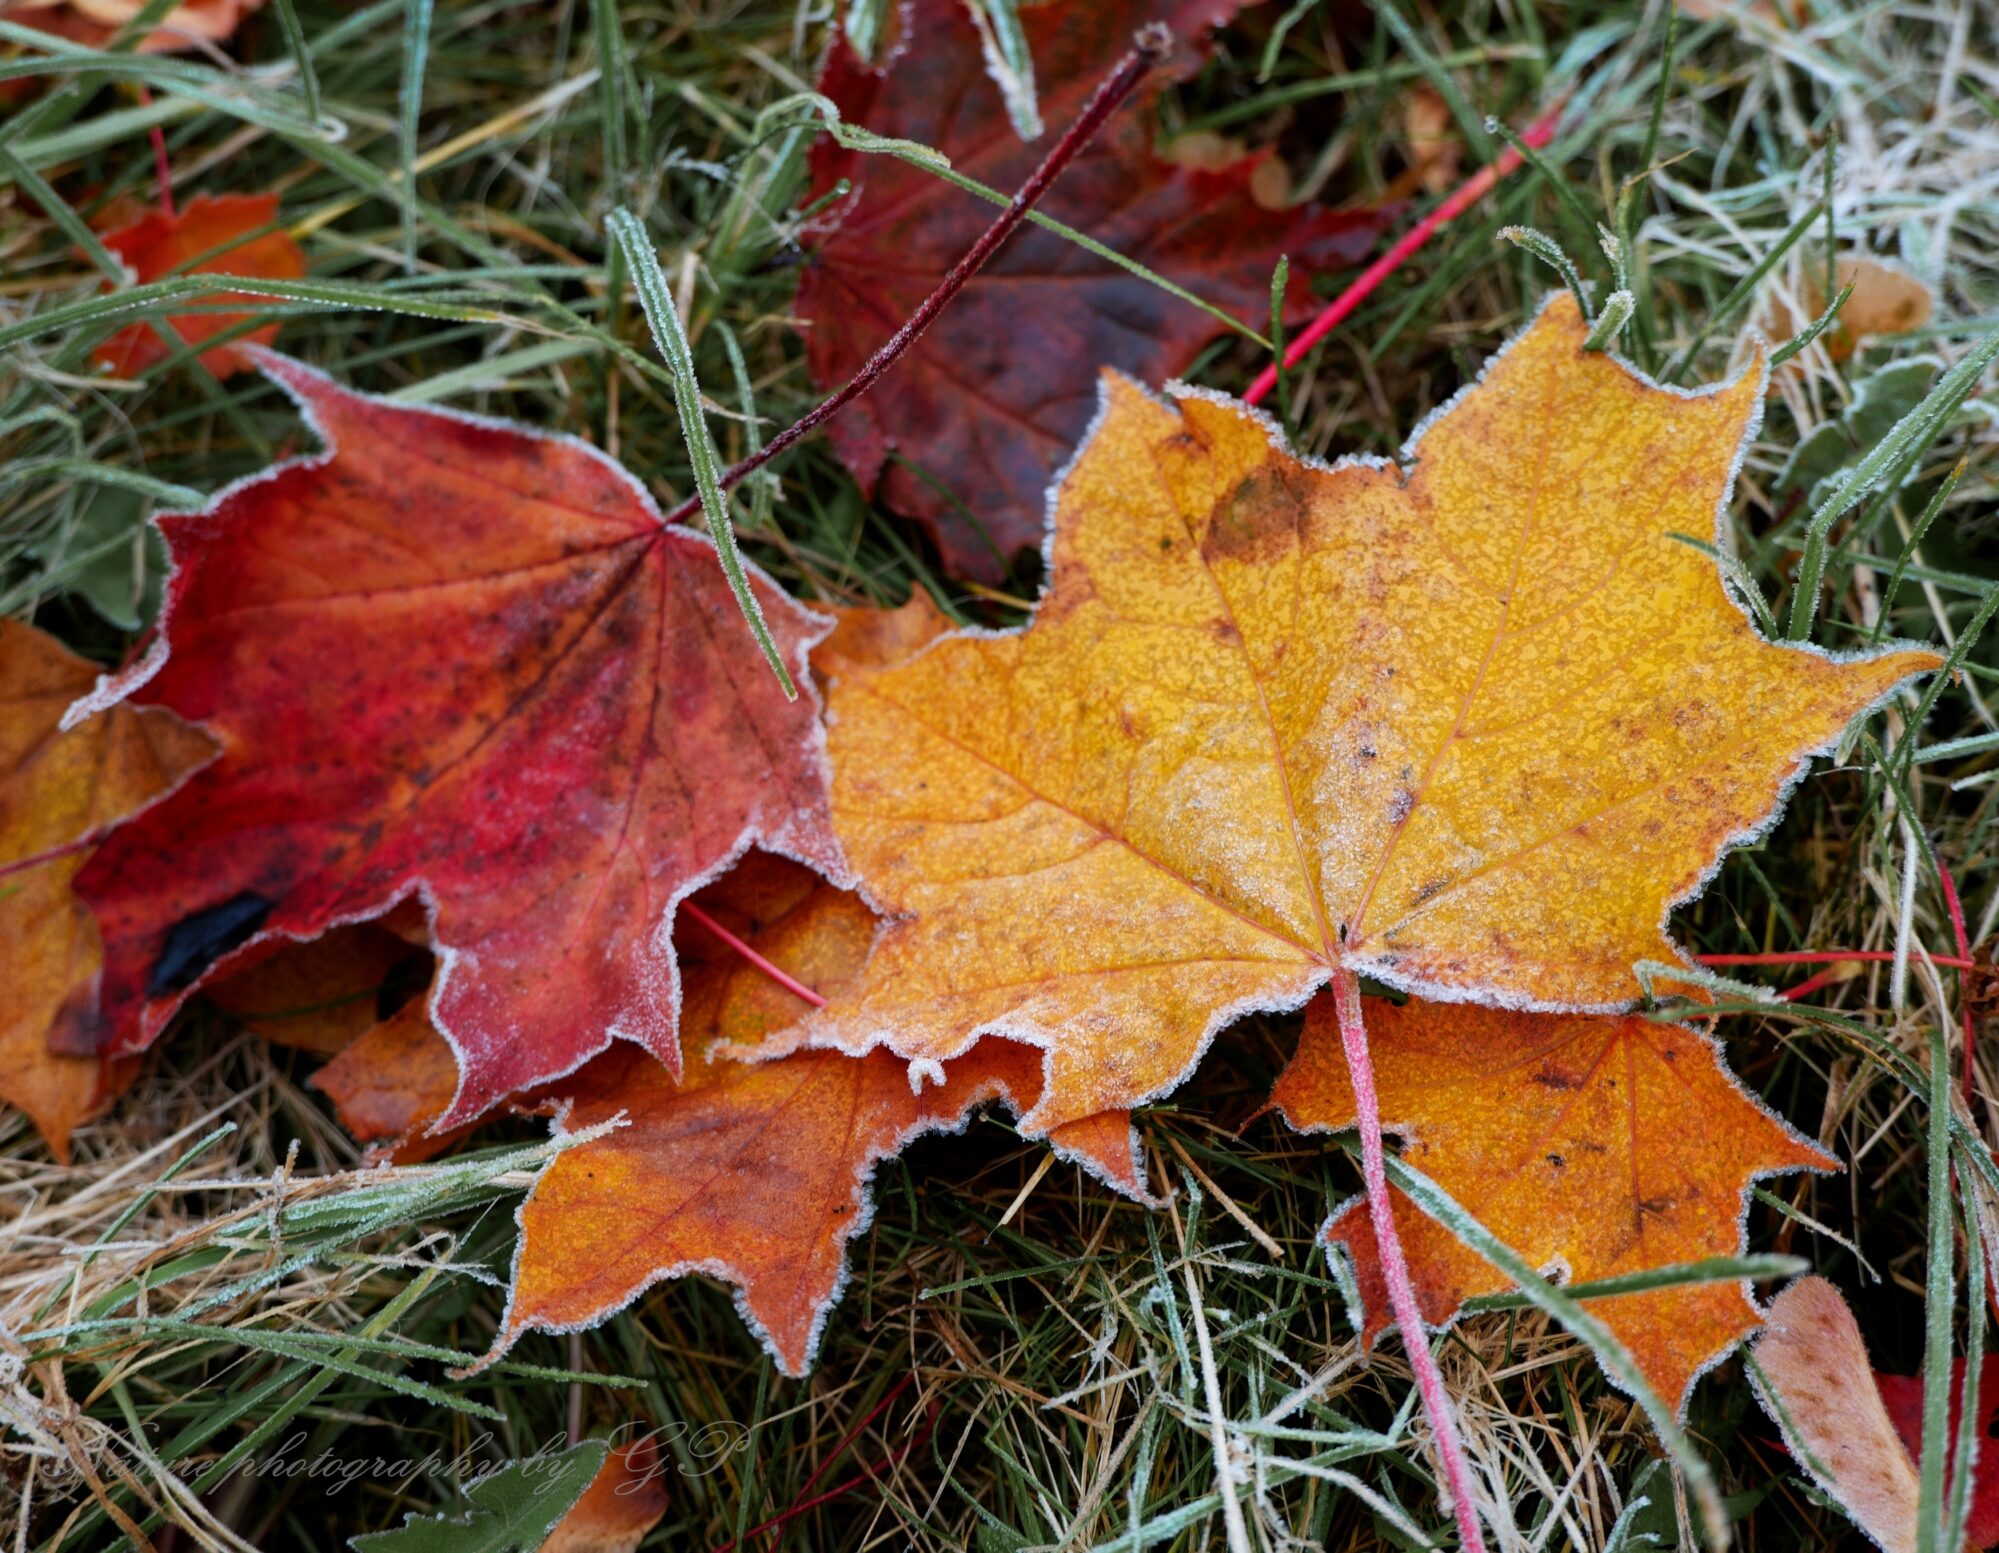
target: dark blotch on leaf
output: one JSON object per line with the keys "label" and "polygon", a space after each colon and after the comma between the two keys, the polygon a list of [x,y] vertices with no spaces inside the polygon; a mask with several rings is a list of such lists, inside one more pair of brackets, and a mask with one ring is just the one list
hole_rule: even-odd
{"label": "dark blotch on leaf", "polygon": [[247,941],[261,927],[270,914],[274,902],[248,891],[183,918],[169,930],[148,978],[148,996],[153,997],[188,988],[214,963]]}

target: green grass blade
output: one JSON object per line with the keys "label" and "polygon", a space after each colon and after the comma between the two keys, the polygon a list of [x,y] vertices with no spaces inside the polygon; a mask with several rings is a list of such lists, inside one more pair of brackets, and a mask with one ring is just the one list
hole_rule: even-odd
{"label": "green grass blade", "polygon": [[1922,1443],[1920,1455],[1916,1546],[1919,1553],[1933,1553],[1955,1545],[1944,1528],[1944,1478],[1950,1450],[1949,1429],[1952,1358],[1952,1316],[1955,1292],[1953,1265],[1955,1218],[1952,1200],[1950,1157],[1951,1074],[1947,1042],[1941,1029],[1931,1028],[1928,1148],[1928,1244],[1925,1281],[1925,1347]]}
{"label": "green grass blade", "polygon": [[1804,640],[1816,615],[1830,527],[1854,502],[1910,450],[1932,443],[1950,416],[1975,387],[1981,375],[1999,355],[1999,331],[1994,331],[1968,356],[1942,376],[1928,394],[1856,464],[1813,514],[1807,527],[1796,593],[1793,600],[1788,633],[1792,640]]}
{"label": "green grass blade", "polygon": [[[1707,1535],[1715,1543],[1725,1542],[1725,1526],[1719,1493],[1713,1475],[1680,1426],[1674,1409],[1655,1393],[1627,1349],[1608,1328],[1569,1293],[1554,1286],[1437,1185],[1391,1152],[1385,1161],[1389,1179],[1423,1211],[1511,1278],[1528,1301],[1560,1324],[1590,1348],[1600,1365],[1644,1410],[1700,1508]],[[1358,1150],[1358,1142],[1342,1140],[1350,1150]]]}
{"label": "green grass blade", "polygon": [[[433,0],[408,0],[404,27],[399,104],[398,140],[403,187],[414,195],[417,175],[417,147],[427,57],[433,16]],[[401,214],[404,268],[414,273],[417,238],[414,198],[403,202]]]}
{"label": "green grass blade", "polygon": [[728,582],[754,639],[789,698],[796,699],[797,689],[743,569],[725,500],[718,483],[719,459],[702,411],[700,390],[688,341],[650,240],[637,217],[621,206],[607,216],[607,225],[631,269],[638,295],[656,344],[673,377],[675,399],[707,527]]}

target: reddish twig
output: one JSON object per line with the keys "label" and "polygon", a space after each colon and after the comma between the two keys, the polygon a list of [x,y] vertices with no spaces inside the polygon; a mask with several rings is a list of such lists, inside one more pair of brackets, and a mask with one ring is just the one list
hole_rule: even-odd
{"label": "reddish twig", "polygon": [[95,845],[101,838],[101,831],[93,831],[85,836],[31,855],[0,864],[0,878],[85,850]]}
{"label": "reddish twig", "polygon": [[1942,892],[1951,924],[1958,957],[1966,963],[1960,970],[1958,997],[1963,1039],[1963,1091],[1966,1103],[1970,1105],[1974,1092],[1974,1025],[1964,983],[1964,972],[1973,962],[1964,915],[1953,876],[1939,856],[1936,861]]}
{"label": "reddish twig", "polygon": [[[1864,962],[1892,962],[1895,958],[1893,951],[1875,950],[1835,950],[1831,951],[1800,951],[1751,954],[1716,954],[1695,956],[1696,961],[1704,966],[1718,967],[1799,964],[1828,964],[1851,961]],[[1930,962],[1940,967],[1964,970],[1974,968],[1967,954],[1964,958],[1932,956]]]}
{"label": "reddish twig", "polygon": [[776,983],[815,1007],[824,1007],[827,1000],[812,989],[791,976],[714,918],[690,899],[680,902],[680,911],[702,926]]}
{"label": "reddish twig", "polygon": [[[722,473],[717,482],[722,491],[730,488],[824,424],[873,385],[917,339],[1023,222],[1032,208],[1150,70],[1167,57],[1172,35],[1161,25],[1141,28],[1129,50],[1097,89],[1072,124],[1003,211],[889,341],[878,349],[848,383],[757,451]],[[666,515],[667,522],[686,522],[699,508],[699,495],[689,497]]]}
{"label": "reddish twig", "polygon": [[891,1390],[857,1423],[844,1435],[831,1452],[827,1453],[809,1476],[795,1498],[802,1499],[809,1494],[816,1483],[858,1437],[886,1411],[913,1382],[914,1375],[906,1372]]}
{"label": "reddish twig", "polygon": [[1845,974],[1842,965],[1831,965],[1779,994],[1782,1000],[1796,1002],[1817,991],[1841,981]]}
{"label": "reddish twig", "polygon": [[[1284,367],[1289,370],[1360,305],[1371,293],[1439,230],[1492,189],[1498,180],[1521,165],[1522,159],[1518,151],[1508,146],[1493,163],[1479,170],[1376,260],[1296,337],[1285,352]],[[1537,150],[1552,141],[1562,111],[1558,108],[1538,119],[1520,134],[1523,142]],[[1276,366],[1265,367],[1243,396],[1245,402],[1255,406],[1275,387],[1278,377]]]}
{"label": "reddish twig", "polygon": [[1392,1311],[1414,1372],[1425,1413],[1433,1432],[1433,1444],[1456,1519],[1463,1553],[1484,1553],[1485,1546],[1471,1489],[1470,1468],[1451,1403],[1431,1349],[1394,1219],[1385,1173],[1385,1155],[1377,1088],[1362,1017],[1358,981],[1350,970],[1335,970],[1331,985],[1357,1111],[1366,1195]]}
{"label": "reddish twig", "polygon": [[907,1387],[913,1377],[905,1375],[891,1393],[841,1440],[808,1480],[791,1506],[779,1514],[745,1531],[740,1541],[732,1540],[717,1549],[715,1553],[731,1553],[765,1533],[779,1530],[791,1521],[815,1508],[878,1479],[880,1473],[899,1462],[927,1439],[935,1425],[938,1410],[934,1401],[926,1416],[924,1425],[908,1443],[875,1463],[865,1466],[853,1477],[813,1497],[806,1497],[819,1477],[859,1434]]}
{"label": "reddish twig", "polygon": [[[163,129],[157,124],[150,129],[150,139],[153,151],[158,199],[163,213],[170,221],[176,217],[171,170]],[[138,97],[142,105],[151,106],[152,97],[148,88],[141,84],[138,89]]]}

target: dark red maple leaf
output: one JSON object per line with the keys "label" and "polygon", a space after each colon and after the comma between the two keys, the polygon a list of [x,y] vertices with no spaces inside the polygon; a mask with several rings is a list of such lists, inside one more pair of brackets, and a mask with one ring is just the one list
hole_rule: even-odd
{"label": "dark red maple leaf", "polygon": [[[931,525],[948,564],[962,575],[996,582],[1015,552],[1042,542],[1048,485],[1094,415],[1100,366],[1157,381],[1183,371],[1221,327],[1212,317],[1045,229],[1023,228],[881,382],[828,427],[835,448],[859,480],[895,510]],[[1150,94],[1122,112],[1062,175],[1039,208],[1261,329],[1267,321],[1271,276],[1280,254],[1308,273],[1348,264],[1366,253],[1383,222],[1378,213],[1260,208],[1250,190],[1261,156],[1247,156],[1217,170],[1180,166],[1157,155]],[[812,197],[850,179],[855,193],[835,206],[799,284],[798,311],[808,324],[808,365],[822,390],[846,381],[922,301],[991,220],[992,208],[928,172],[889,157],[850,151],[825,138],[812,153]],[[1018,140],[983,62],[977,32],[956,0],[912,0],[896,54],[879,73],[836,39],[818,84],[848,122],[943,151],[958,171],[1009,192],[1027,176],[1043,152]],[[1198,67],[1207,32],[1235,16],[1243,0],[1061,0],[1022,11],[1047,124],[1066,124],[1145,22],[1165,20],[1179,42],[1171,61],[1151,78],[1151,93]],[[1305,286],[1293,284],[1294,307],[1309,304]]]}
{"label": "dark red maple leaf", "polygon": [[[1986,1355],[1981,1368],[1976,1400],[1980,1448],[1973,1470],[1971,1503],[1966,1531],[1967,1546],[1984,1550],[1999,1545],[1999,1466],[1995,1466],[1995,1436],[1999,1436],[1999,1356]],[[1907,1376],[1876,1372],[1875,1379],[1890,1419],[1914,1461],[1920,1458],[1922,1448],[1924,1379],[1921,1375]],[[1960,1423],[1966,1367],[1963,1357],[1953,1361],[1948,1439],[1954,1444]]]}
{"label": "dark red maple leaf", "polygon": [[60,1033],[65,1049],[122,1052],[148,1045],[194,987],[273,937],[302,940],[421,895],[440,962],[430,1007],[459,1056],[461,1085],[439,1127],[461,1124],[514,1091],[573,1068],[621,1036],[677,1069],[678,978],[669,935],[677,902],[755,841],[846,879],[826,816],[823,745],[805,654],[827,627],[758,573],[752,584],[805,695],[791,704],[752,649],[708,539],[664,524],[645,490],[608,458],[575,440],[358,395],[287,358],[259,351],[257,362],[295,395],[329,447],[324,456],[286,463],[223,493],[205,513],[160,519],[175,565],[159,640],[148,657],[71,714],[138,692],[210,730],[223,754],[104,846],[77,880],[102,929],[106,957],[96,1012]]}

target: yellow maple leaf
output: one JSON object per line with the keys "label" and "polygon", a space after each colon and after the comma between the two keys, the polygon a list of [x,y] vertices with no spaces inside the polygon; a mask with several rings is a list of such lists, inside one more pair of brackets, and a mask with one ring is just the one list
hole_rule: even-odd
{"label": "yellow maple leaf", "polygon": [[1639,996],[1634,962],[1677,957],[1662,925],[1669,906],[1697,890],[1723,850],[1770,821],[1788,784],[1854,715],[1939,659],[1905,648],[1844,661],[1760,637],[1707,556],[1669,536],[1713,532],[1764,393],[1761,368],[1707,393],[1677,394],[1582,346],[1587,326],[1561,295],[1421,435],[1411,466],[1307,464],[1277,447],[1268,423],[1229,400],[1187,389],[1169,404],[1109,376],[1101,420],[1057,490],[1050,584],[1031,623],[1018,633],[947,635],[903,664],[835,669],[830,709],[835,825],[875,899],[894,915],[859,983],[810,1020],[815,1043],[942,1063],[993,1031],[1045,1048],[1049,1080],[1026,1130],[1145,1101],[1177,1085],[1214,1031],[1239,1013],[1297,1005],[1340,967],[1428,996],[1545,1009],[1618,1009]]}

